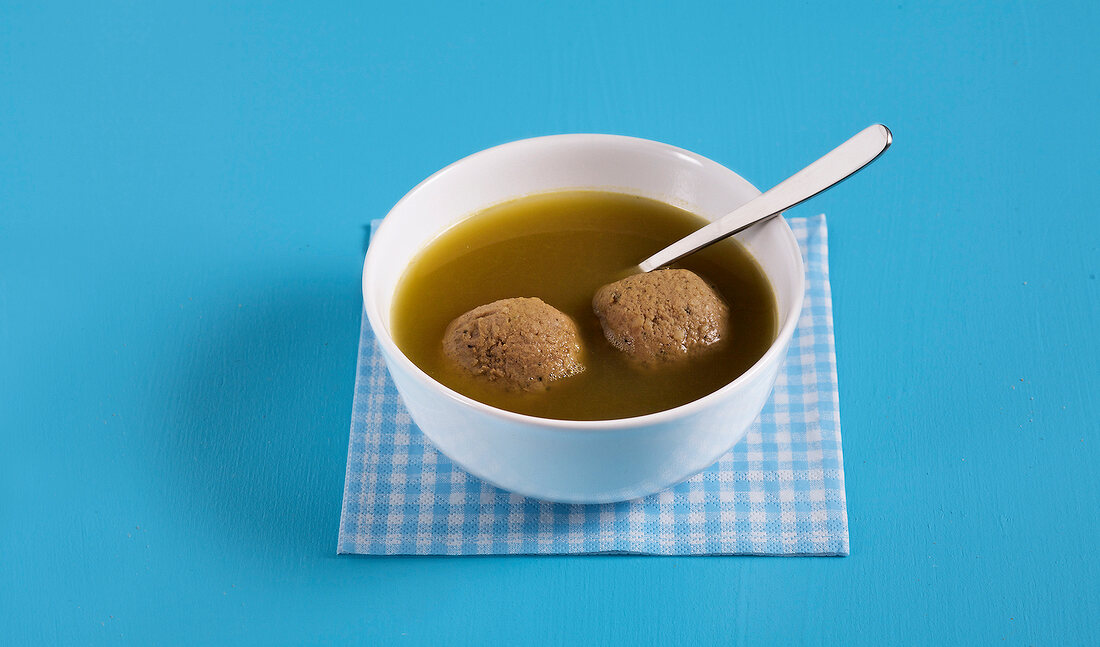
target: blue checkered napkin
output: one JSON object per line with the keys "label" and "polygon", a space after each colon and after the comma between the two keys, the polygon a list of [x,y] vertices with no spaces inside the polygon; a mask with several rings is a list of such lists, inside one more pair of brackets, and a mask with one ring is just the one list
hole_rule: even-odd
{"label": "blue checkered napkin", "polygon": [[788,219],[806,258],[807,290],[802,315],[773,396],[743,440],[708,470],[668,490],[636,501],[601,505],[565,505],[530,499],[493,487],[463,471],[434,449],[412,422],[393,385],[365,317],[362,324],[338,552],[365,554],[546,554],[620,552],[671,555],[724,554],[793,555],[847,555],[849,550],[842,460],[825,217]]}

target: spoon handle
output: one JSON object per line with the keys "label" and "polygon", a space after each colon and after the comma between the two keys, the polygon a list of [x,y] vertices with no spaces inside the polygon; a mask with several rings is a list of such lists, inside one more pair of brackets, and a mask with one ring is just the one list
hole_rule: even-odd
{"label": "spoon handle", "polygon": [[877,124],[865,129],[781,183],[730,213],[698,230],[651,256],[638,265],[643,273],[671,263],[706,246],[735,234],[758,222],[771,217],[820,193],[845,179],[869,164],[890,146],[892,137],[890,130],[885,125]]}

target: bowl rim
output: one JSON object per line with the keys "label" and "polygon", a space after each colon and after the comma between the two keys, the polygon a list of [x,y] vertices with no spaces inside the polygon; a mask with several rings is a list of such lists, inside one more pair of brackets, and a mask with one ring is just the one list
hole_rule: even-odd
{"label": "bowl rim", "polygon": [[[673,408],[639,416],[599,420],[569,420],[539,417],[498,408],[481,402],[457,392],[431,377],[404,354],[393,339],[368,288],[372,267],[380,263],[378,253],[372,253],[377,247],[369,244],[365,257],[362,278],[363,307],[376,340],[383,348],[386,359],[398,362],[414,379],[443,396],[497,419],[553,431],[572,432],[586,432],[631,429],[669,423],[703,411],[751,381],[771,363],[780,352],[785,352],[799,320],[805,296],[805,269],[801,250],[792,230],[784,218],[778,217],[760,225],[767,226],[779,221],[785,242],[794,252],[797,289],[789,312],[768,350],[742,374],[722,387],[704,396]],[[384,237],[393,222],[387,217],[423,188],[458,166],[480,157],[500,152],[504,149],[534,146],[550,143],[602,143],[646,147],[687,157],[702,165],[715,165],[744,182],[758,194],[758,189],[734,171],[708,158],[688,150],[653,140],[629,136],[593,133],[577,133],[541,136],[512,141],[475,152],[447,165],[423,180],[407,192],[387,213],[371,238]],[[435,233],[429,242],[442,233],[445,229]]]}

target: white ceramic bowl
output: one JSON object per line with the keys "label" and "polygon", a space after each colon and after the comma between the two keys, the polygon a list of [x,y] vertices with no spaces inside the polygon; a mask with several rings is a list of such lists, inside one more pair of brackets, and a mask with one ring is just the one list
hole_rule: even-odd
{"label": "white ceramic bowl", "polygon": [[803,261],[793,233],[781,217],[756,227],[739,236],[770,279],[777,299],[779,326],[778,337],[762,358],[743,375],[716,392],[677,408],[634,418],[600,421],[569,421],[545,419],[505,411],[477,402],[440,384],[414,365],[395,345],[390,330],[390,311],[396,286],[410,260],[441,231],[485,207],[524,195],[564,189],[604,189],[644,196],[679,206],[709,219],[720,217],[760,193],[741,177],[717,163],[687,151],[653,141],[619,136],[579,134],[542,137],[514,142],[476,153],[439,171],[414,188],[395,205],[375,233],[366,256],[363,279],[365,310],[396,386],[416,424],[439,450],[472,474],[499,487],[538,499],[575,503],[599,503],[626,500],[658,492],[705,469],[741,439],[770,394],[800,314],[804,289]]}

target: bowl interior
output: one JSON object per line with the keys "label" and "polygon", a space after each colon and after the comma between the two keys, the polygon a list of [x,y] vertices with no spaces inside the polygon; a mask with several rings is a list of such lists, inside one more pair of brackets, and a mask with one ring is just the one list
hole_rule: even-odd
{"label": "bowl interior", "polygon": [[[413,189],[392,209],[374,235],[365,263],[363,282],[365,311],[385,354],[422,374],[394,345],[390,329],[390,309],[396,287],[409,261],[440,232],[487,206],[527,195],[565,189],[597,189],[638,195],[670,203],[713,221],[758,195],[759,191],[737,174],[714,162],[681,149],[648,140],[608,135],[561,135],[517,141],[477,153],[441,170]],[[779,217],[737,236],[761,265],[773,287],[777,301],[779,334],[772,347],[792,333],[801,303],[804,278],[800,251],[787,224]]]}

